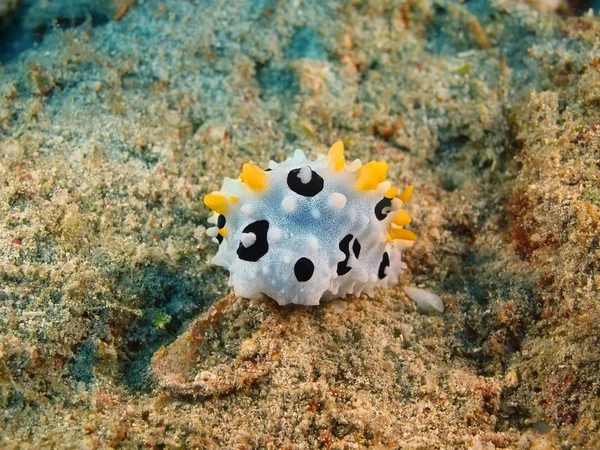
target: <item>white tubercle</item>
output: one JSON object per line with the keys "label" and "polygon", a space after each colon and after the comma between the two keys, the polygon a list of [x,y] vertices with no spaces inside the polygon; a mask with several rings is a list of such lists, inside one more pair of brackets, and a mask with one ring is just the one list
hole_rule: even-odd
{"label": "white tubercle", "polygon": [[240,209],[242,213],[243,213],[249,216],[253,214],[254,210],[253,204],[247,203],[243,205],[242,205]]}
{"label": "white tubercle", "polygon": [[256,241],[257,238],[255,234],[251,232],[247,233],[242,233],[241,238],[240,240],[243,246],[247,248],[251,247]]}
{"label": "white tubercle", "polygon": [[282,208],[287,214],[294,212],[296,208],[297,203],[296,198],[292,195],[288,195],[283,198],[283,199],[281,203]]}
{"label": "white tubercle", "polygon": [[312,250],[317,250],[319,247],[319,242],[317,238],[313,236],[312,236],[307,239],[307,241],[308,247]]}
{"label": "white tubercle", "polygon": [[340,193],[336,192],[335,192],[329,195],[328,202],[331,208],[338,210],[344,208],[344,205],[345,207],[347,201],[346,196]]}
{"label": "white tubercle", "polygon": [[312,172],[309,166],[305,166],[300,169],[298,176],[300,180],[303,184],[307,184],[311,181],[312,177]]}
{"label": "white tubercle", "polygon": [[360,159],[356,159],[346,166],[346,170],[350,172],[354,172],[358,170],[359,166],[360,168],[362,164]]}
{"label": "white tubercle", "polygon": [[274,226],[269,229],[268,234],[268,241],[276,242],[280,240],[281,239],[283,234],[281,229],[277,227]]}

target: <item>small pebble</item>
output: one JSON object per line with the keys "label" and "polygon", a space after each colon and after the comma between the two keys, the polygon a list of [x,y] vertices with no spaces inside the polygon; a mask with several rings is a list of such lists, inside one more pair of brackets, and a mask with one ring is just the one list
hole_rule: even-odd
{"label": "small pebble", "polygon": [[405,286],[404,291],[416,304],[419,310],[427,312],[435,310],[443,314],[445,307],[443,301],[439,296],[429,291],[415,287]]}

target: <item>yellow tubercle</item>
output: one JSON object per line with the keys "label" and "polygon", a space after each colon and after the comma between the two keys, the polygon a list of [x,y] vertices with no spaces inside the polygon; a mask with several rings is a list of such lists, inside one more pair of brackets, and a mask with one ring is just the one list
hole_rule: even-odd
{"label": "yellow tubercle", "polygon": [[388,243],[392,241],[392,238],[390,234],[388,233],[387,235],[386,242],[388,242]]}
{"label": "yellow tubercle", "polygon": [[387,163],[383,161],[371,161],[358,169],[357,173],[358,175],[356,185],[357,190],[373,190],[377,188],[378,184],[386,179],[388,167]]}
{"label": "yellow tubercle", "polygon": [[241,181],[245,183],[248,187],[254,191],[260,191],[266,189],[266,176],[264,172],[261,168],[256,165],[248,163],[245,163],[242,167],[242,172],[240,176]]}
{"label": "yellow tubercle", "polygon": [[235,197],[233,196],[229,198],[229,200],[231,203],[235,203],[239,200],[238,197]]}
{"label": "yellow tubercle", "polygon": [[227,236],[228,232],[226,227],[219,229],[218,233],[222,236],[225,237]]}
{"label": "yellow tubercle", "polygon": [[411,223],[412,220],[409,214],[404,210],[399,210],[393,218],[392,223],[396,225],[401,227]]}
{"label": "yellow tubercle", "polygon": [[390,199],[394,198],[397,194],[398,192],[397,188],[393,187],[392,187],[388,189],[384,195],[385,197]]}
{"label": "yellow tubercle", "polygon": [[329,150],[328,155],[328,159],[329,163],[332,167],[335,172],[338,172],[344,168],[345,161],[344,154],[344,145],[342,141],[338,141],[333,144]]}
{"label": "yellow tubercle", "polygon": [[413,241],[417,240],[417,238],[416,234],[409,230],[405,229],[401,229],[390,227],[388,230],[392,238],[393,239],[397,239]]}
{"label": "yellow tubercle", "polygon": [[406,204],[410,199],[412,195],[414,188],[414,186],[410,186],[406,188],[399,197],[403,204]]}
{"label": "yellow tubercle", "polygon": [[228,205],[227,200],[222,194],[216,192],[212,192],[212,193],[205,195],[203,200],[206,205],[211,209],[219,214],[226,214],[228,209]]}

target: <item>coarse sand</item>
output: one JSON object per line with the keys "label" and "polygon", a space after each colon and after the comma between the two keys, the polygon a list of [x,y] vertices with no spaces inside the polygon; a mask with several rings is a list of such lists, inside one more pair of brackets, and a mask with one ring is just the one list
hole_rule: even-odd
{"label": "coarse sand", "polygon": [[[523,3],[505,0],[312,0],[68,1],[0,0],[0,239],[0,447],[10,449],[68,448],[345,449],[600,449],[600,21],[590,13],[575,17],[537,11]],[[418,241],[404,255],[409,268],[394,289],[380,290],[374,298],[346,298],[315,307],[279,306],[269,299],[251,301],[230,295],[225,271],[209,263],[217,248],[204,233],[209,212],[201,199],[249,161],[265,167],[269,159],[281,160],[298,147],[314,157],[339,139],[345,142],[348,159],[386,159],[397,186],[416,186],[408,209]],[[444,299],[445,312],[420,313],[402,290],[407,285],[428,289]]]}

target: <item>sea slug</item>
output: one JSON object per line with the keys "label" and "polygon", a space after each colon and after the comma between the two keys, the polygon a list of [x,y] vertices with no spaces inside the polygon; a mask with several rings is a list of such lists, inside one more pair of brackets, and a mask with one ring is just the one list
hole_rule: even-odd
{"label": "sea slug", "polygon": [[336,142],[325,156],[320,154],[315,161],[307,159],[302,151],[296,150],[293,156],[280,163],[270,161],[266,171],[251,163],[244,164],[239,179],[225,178],[221,190],[206,195],[203,202],[215,212],[208,220],[213,226],[206,231],[220,246],[212,262],[227,269],[230,274],[229,283],[238,297],[257,298],[265,294],[282,305],[290,303],[316,306],[320,301],[363,292],[372,297],[375,287],[387,288],[395,284],[406,265],[401,259],[402,250],[411,246],[417,237],[412,231],[404,228],[412,219],[402,207],[409,199],[414,188],[410,186],[401,193],[386,180],[388,167],[385,161],[372,161],[363,165],[359,159],[349,163],[345,162],[343,142]]}

